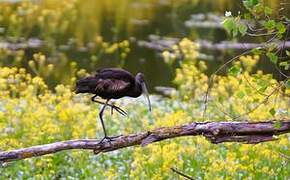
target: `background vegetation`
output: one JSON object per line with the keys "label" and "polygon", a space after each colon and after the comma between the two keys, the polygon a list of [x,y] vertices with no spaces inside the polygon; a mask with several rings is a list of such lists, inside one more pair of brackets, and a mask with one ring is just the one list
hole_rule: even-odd
{"label": "background vegetation", "polygon": [[[232,34],[237,27],[239,33],[235,37],[237,41],[247,40],[246,34],[242,27],[235,26],[241,22],[235,15],[238,11],[248,12],[242,4],[238,5],[229,1],[164,1],[164,4],[156,1],[145,0],[138,3],[129,0],[121,1],[83,1],[79,0],[69,1],[38,1],[0,2],[0,149],[7,150],[70,139],[99,137],[103,136],[98,117],[99,106],[90,102],[89,95],[77,95],[73,93],[75,81],[101,67],[114,66],[126,68],[133,72],[144,71],[152,92],[154,85],[172,85],[177,89],[170,92],[170,98],[152,94],[153,112],[149,113],[142,99],[126,99],[116,102],[130,114],[125,118],[115,113],[113,117],[106,111],[105,122],[110,135],[135,133],[165,126],[172,126],[197,121],[229,121],[233,120],[244,121],[284,120],[290,117],[289,106],[289,77],[279,77],[279,73],[270,73],[276,66],[283,71],[287,71],[286,66],[280,66],[279,62],[288,62],[284,59],[273,63],[279,56],[273,49],[259,50],[237,58],[213,76],[208,75],[219,68],[224,61],[228,61],[227,56],[234,56],[229,53],[206,52],[215,54],[216,62],[206,61],[199,56],[204,52],[192,39],[209,37],[209,40],[217,41],[232,38],[225,30],[186,29],[182,24],[193,13],[203,13],[208,10],[221,15],[227,10],[232,10],[232,14],[225,22],[237,21],[234,25],[228,26],[227,30]],[[196,179],[288,179],[290,175],[289,161],[280,154],[289,155],[289,135],[284,135],[274,142],[269,142],[253,146],[244,144],[228,143],[217,145],[211,144],[201,137],[183,138],[156,143],[144,148],[138,147],[129,148],[96,156],[89,152],[75,151],[66,152],[5,164],[0,170],[0,179],[57,179],[61,178],[78,179],[177,179],[178,175],[174,174],[169,168],[175,167]],[[137,45],[138,40],[146,39],[151,33],[159,35],[179,38],[178,42],[169,49],[157,52],[139,49]],[[285,37],[286,26],[282,24],[285,30],[277,25],[280,19],[266,31],[271,32],[280,29],[280,40]],[[269,1],[266,5],[273,10],[280,1]],[[271,13],[266,16],[275,20],[277,14]],[[246,1],[256,7],[258,1]],[[255,42],[264,42],[264,38],[257,38]],[[164,17],[159,15],[167,12]],[[266,61],[267,66],[261,66]],[[163,18],[171,20],[165,22]]]}

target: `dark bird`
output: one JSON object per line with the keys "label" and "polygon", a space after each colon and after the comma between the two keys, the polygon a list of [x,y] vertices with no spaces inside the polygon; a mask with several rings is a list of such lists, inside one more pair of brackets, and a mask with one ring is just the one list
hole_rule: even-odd
{"label": "dark bird", "polygon": [[[99,113],[99,117],[101,121],[104,133],[104,137],[101,142],[105,139],[112,140],[107,135],[105,127],[103,120],[103,113],[106,107],[110,105],[112,113],[114,109],[122,115],[126,115],[126,112],[120,108],[112,104],[108,104],[111,99],[118,99],[124,97],[131,97],[136,98],[143,94],[145,95],[148,101],[149,109],[151,112],[151,105],[143,74],[139,73],[134,77],[131,73],[125,70],[116,68],[105,68],[103,69],[97,70],[96,74],[86,77],[77,81],[76,86],[76,93],[90,93],[95,95],[91,99],[92,101],[103,105],[103,106]],[[105,103],[97,100],[96,99],[97,95],[107,101]]]}

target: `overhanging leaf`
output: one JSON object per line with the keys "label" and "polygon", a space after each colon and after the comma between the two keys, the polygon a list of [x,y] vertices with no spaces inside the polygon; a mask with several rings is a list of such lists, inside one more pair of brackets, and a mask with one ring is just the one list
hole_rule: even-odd
{"label": "overhanging leaf", "polygon": [[243,37],[246,33],[248,28],[247,27],[245,24],[240,24],[238,28],[240,33],[242,34]]}
{"label": "overhanging leaf", "polygon": [[266,54],[267,56],[270,60],[272,62],[275,64],[277,64],[278,59],[278,55],[277,57],[274,53],[271,52],[269,52]]}
{"label": "overhanging leaf", "polygon": [[288,79],[285,83],[285,87],[288,89],[290,89],[290,79]]}
{"label": "overhanging leaf", "polygon": [[238,76],[242,71],[242,69],[240,65],[233,65],[230,69],[229,67],[228,73],[229,75],[234,76]]}
{"label": "overhanging leaf", "polygon": [[276,121],[273,126],[275,126],[273,127],[277,129],[282,127],[282,123],[280,121]]}
{"label": "overhanging leaf", "polygon": [[273,30],[276,24],[274,20],[269,20],[265,22],[264,27],[269,30]]}
{"label": "overhanging leaf", "polygon": [[275,108],[271,108],[269,111],[269,113],[273,116],[275,116],[276,112]]}

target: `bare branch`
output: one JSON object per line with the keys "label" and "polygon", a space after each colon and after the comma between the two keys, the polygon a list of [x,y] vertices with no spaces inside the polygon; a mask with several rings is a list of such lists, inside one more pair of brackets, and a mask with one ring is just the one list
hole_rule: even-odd
{"label": "bare branch", "polygon": [[289,162],[290,160],[290,156],[288,156],[282,153],[278,152],[279,155],[284,158],[288,160]]}
{"label": "bare branch", "polygon": [[171,170],[181,176],[187,178],[185,179],[194,180],[193,178],[181,172],[175,168],[171,168]]}
{"label": "bare branch", "polygon": [[[208,85],[204,100],[204,103],[205,107],[204,105],[203,117],[205,117],[207,109],[208,101],[210,94],[211,88],[213,85],[216,74],[224,68],[229,64],[231,63],[242,56],[243,56],[250,53],[251,52],[253,51],[251,50],[250,50],[243,52],[243,53],[236,56],[232,58],[228,61],[226,62],[215,71],[210,77],[208,83]],[[261,46],[260,48],[262,48]]]}
{"label": "bare branch", "polygon": [[104,141],[101,143],[95,139],[87,139],[71,140],[42,145],[34,146],[15,150],[0,152],[0,162],[2,163],[34,157],[50,154],[65,150],[76,149],[80,149],[93,150],[95,154],[107,152],[127,147],[138,145],[144,146],[151,143],[168,139],[184,136],[190,136],[203,135],[210,141],[213,143],[232,142],[237,142],[253,144],[262,142],[275,140],[274,135],[284,134],[290,132],[290,119],[282,121],[254,122],[195,122],[179,126],[159,128],[151,131],[123,136],[123,135],[113,138],[113,141]]}
{"label": "bare branch", "polygon": [[257,109],[262,105],[267,103],[269,99],[275,92],[279,91],[279,90],[283,84],[284,83],[279,83],[281,84],[277,85],[276,89],[275,87],[274,89],[271,93],[266,96],[263,101],[258,104],[253,108],[243,114],[240,115],[233,118],[233,120],[235,120],[241,117],[249,114],[253,112]]}
{"label": "bare branch", "polygon": [[[250,50],[256,48],[261,48],[259,47],[267,48],[272,45],[279,46],[277,47],[283,46],[284,42],[284,41],[273,42],[272,44],[268,44],[271,42],[276,39],[277,35],[276,34],[272,34],[273,36],[263,43],[245,43],[239,42],[223,41],[218,43],[214,43],[209,41],[203,40],[197,40],[193,42],[197,43],[200,49],[215,50],[219,51],[234,50]],[[159,37],[161,39],[155,39],[147,41],[140,40],[137,43],[138,46],[156,50],[159,51],[169,50],[170,51],[172,50],[172,46],[176,44],[180,41],[180,39],[174,38],[169,38],[163,39]],[[285,48],[289,48],[290,46],[290,41],[286,41],[285,44]]]}

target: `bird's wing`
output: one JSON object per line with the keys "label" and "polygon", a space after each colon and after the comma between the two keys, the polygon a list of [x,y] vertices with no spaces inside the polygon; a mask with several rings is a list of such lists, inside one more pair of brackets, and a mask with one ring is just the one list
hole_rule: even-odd
{"label": "bird's wing", "polygon": [[125,70],[117,68],[103,68],[105,69],[100,69],[96,71],[95,77],[101,79],[115,79],[119,80],[128,81],[132,83],[134,82],[135,78],[131,73]]}
{"label": "bird's wing", "polygon": [[97,84],[95,90],[97,92],[115,93],[123,91],[130,87],[130,82],[122,81],[124,80],[112,79],[98,79]]}
{"label": "bird's wing", "polygon": [[96,70],[97,75],[99,73],[109,72],[114,71],[124,71],[122,69],[118,68],[104,68]]}

